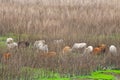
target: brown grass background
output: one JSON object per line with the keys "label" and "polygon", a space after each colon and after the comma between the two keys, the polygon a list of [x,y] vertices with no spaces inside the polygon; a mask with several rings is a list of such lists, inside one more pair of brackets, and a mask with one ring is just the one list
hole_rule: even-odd
{"label": "brown grass background", "polygon": [[[89,46],[90,45],[94,46],[98,44],[103,43],[107,44],[109,46],[112,44],[116,45],[118,49],[118,54],[120,51],[119,52],[120,36],[120,5],[119,7],[120,1],[118,0],[65,0],[35,0],[34,2],[31,0],[26,1],[24,0],[0,0],[0,34],[3,35],[10,33],[13,33],[21,35],[21,34],[25,34],[30,35],[25,39],[31,41],[29,42],[33,42],[38,39],[45,39],[50,46],[49,45],[50,50],[52,50],[56,51],[55,47],[51,42],[52,40],[61,38],[65,40],[64,46],[65,45],[67,45],[72,46],[74,42],[87,42]],[[12,80],[16,78],[16,75],[18,80],[24,73],[20,73],[20,69],[25,66],[28,66],[36,68],[43,68],[52,70],[61,73],[61,75],[69,73],[78,75],[81,74],[87,74],[92,71],[97,69],[99,66],[109,66],[112,64],[116,66],[116,67],[120,67],[118,62],[120,61],[119,56],[117,57],[112,56],[108,55],[96,57],[91,55],[86,56],[82,56],[79,54],[75,55],[71,54],[67,56],[62,56],[62,59],[59,55],[54,58],[49,59],[45,59],[41,57],[36,57],[34,50],[30,49],[27,50],[19,50],[16,52],[13,51],[14,57],[10,59],[7,69],[6,67],[1,69],[0,70],[0,74],[1,74],[0,78],[3,80],[8,80],[6,76],[10,75],[11,76],[9,80]],[[29,80],[27,79],[30,74],[26,73],[26,80]],[[3,52],[5,51],[1,51],[1,53]],[[58,52],[59,54],[62,52]]]}

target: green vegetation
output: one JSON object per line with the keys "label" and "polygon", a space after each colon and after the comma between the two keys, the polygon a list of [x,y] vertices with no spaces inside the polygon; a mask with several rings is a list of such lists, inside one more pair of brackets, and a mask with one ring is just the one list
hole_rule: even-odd
{"label": "green vegetation", "polygon": [[25,72],[23,71],[28,71],[30,73],[35,74],[31,77],[34,78],[36,80],[65,80],[80,79],[89,79],[104,80],[116,80],[116,78],[115,74],[116,74],[120,75],[120,70],[105,70],[92,72],[90,75],[82,76],[67,77],[61,77],[59,73],[57,73],[47,70],[43,69],[39,69],[29,68],[26,67],[25,69],[24,67],[22,71]]}
{"label": "green vegetation", "polygon": [[7,36],[0,36],[0,46],[1,48],[5,48],[5,42],[7,38]]}
{"label": "green vegetation", "polygon": [[[23,72],[29,71],[27,72],[30,73],[33,79],[38,80],[70,80],[70,78],[66,77],[68,78],[64,77],[63,78],[59,76],[61,75],[58,73],[53,72],[48,70],[42,69],[38,69],[25,67],[25,68],[22,69],[22,73]],[[24,79],[23,78],[23,80],[24,80]]]}
{"label": "green vegetation", "polygon": [[120,76],[120,70],[103,70],[101,71],[96,71],[91,73],[91,75],[85,76],[79,76],[76,78],[85,79],[91,79],[104,80],[116,80],[116,76],[113,75],[115,74],[119,74]]}

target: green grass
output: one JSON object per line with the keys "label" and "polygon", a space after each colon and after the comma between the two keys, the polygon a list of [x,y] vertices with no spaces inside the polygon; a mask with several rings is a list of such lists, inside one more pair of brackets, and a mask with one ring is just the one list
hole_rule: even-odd
{"label": "green grass", "polygon": [[116,80],[116,76],[112,75],[115,74],[120,74],[120,70],[110,70],[96,71],[91,73],[90,75],[82,76],[67,77],[61,77],[59,73],[56,73],[48,70],[42,69],[27,68],[25,68],[21,71],[26,71],[26,70],[30,72],[28,73],[34,73],[34,75],[32,75],[32,78],[36,80],[71,80],[75,79],[79,80],[83,79],[83,80],[88,79],[92,80],[90,79],[95,80]]}
{"label": "green grass", "polygon": [[5,36],[0,36],[0,48],[5,48],[6,44],[5,42],[6,42],[7,37]]}
{"label": "green grass", "polygon": [[[20,71],[24,72],[28,71],[28,73],[30,73],[32,78],[35,80],[70,80],[70,78],[66,77],[68,78],[64,77],[62,79],[62,76],[61,78],[59,73],[56,73],[48,70],[42,69],[38,69],[25,67]],[[25,79],[20,79],[23,80]]]}
{"label": "green grass", "polygon": [[90,75],[92,76],[87,77],[91,79],[96,79],[101,80],[99,79],[111,80],[115,80],[115,77],[113,75],[109,75],[98,71],[99,72],[94,72]]}
{"label": "green grass", "polygon": [[85,79],[91,79],[104,80],[116,80],[116,77],[112,74],[119,74],[120,76],[120,70],[102,70],[104,71],[100,71],[92,72],[91,75],[85,76],[79,76],[76,78]]}

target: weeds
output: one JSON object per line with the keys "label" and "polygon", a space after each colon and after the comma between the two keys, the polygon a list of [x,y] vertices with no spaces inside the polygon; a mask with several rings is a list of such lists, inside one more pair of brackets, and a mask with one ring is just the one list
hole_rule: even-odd
{"label": "weeds", "polygon": [[[119,44],[120,42],[119,38],[120,39],[119,35],[120,31],[119,24],[120,26],[120,18],[119,1],[117,0],[113,1],[113,0],[100,1],[92,0],[85,0],[87,1],[79,0],[81,1],[76,3],[70,2],[70,0],[68,4],[65,0],[63,2],[66,4],[62,4],[62,2],[53,1],[52,3],[45,0],[44,1],[39,0],[38,2],[33,3],[25,2],[22,0],[21,3],[16,2],[13,0],[0,0],[1,1],[0,6],[0,51],[1,55],[7,50],[5,45],[5,41],[7,37],[11,37],[14,38],[16,42],[24,40],[28,40],[29,41],[33,44],[35,40],[41,39],[45,39],[49,45],[49,50],[52,51],[52,50],[56,51],[55,47],[57,47],[52,44],[52,40],[61,38],[65,41],[63,45],[63,46],[67,45],[72,46],[74,42],[85,42],[89,44],[87,45],[91,45],[96,46],[96,45],[102,43],[106,43],[109,47],[109,45],[113,44],[117,46],[118,52],[120,52]],[[39,52],[38,54],[33,48],[26,48],[28,49],[11,50],[12,54],[12,56],[10,60],[9,59],[7,63],[2,62],[2,59],[1,61],[2,67],[0,67],[0,79],[3,80],[12,80],[19,79],[23,80],[21,78],[22,76],[24,80],[32,79],[33,72],[28,72],[29,70],[21,72],[21,70],[25,67],[40,68],[38,69],[44,68],[44,69],[59,73],[59,75],[57,74],[55,75],[62,77],[66,80],[69,79],[64,76],[70,77],[76,75],[87,75],[91,73],[91,72],[95,70],[99,70],[103,69],[103,67],[115,65],[113,66],[118,67],[120,66],[119,62],[120,60],[118,55],[118,57],[114,57],[107,54],[104,56],[95,56],[91,55],[86,57],[87,56],[81,56],[81,54],[71,54],[66,56],[62,56],[62,57],[58,55],[54,58],[48,58],[46,59],[43,57],[38,56]],[[56,53],[61,54],[61,50]],[[48,72],[49,73],[45,73],[45,75],[52,74]],[[60,5],[56,3],[61,3]]]}

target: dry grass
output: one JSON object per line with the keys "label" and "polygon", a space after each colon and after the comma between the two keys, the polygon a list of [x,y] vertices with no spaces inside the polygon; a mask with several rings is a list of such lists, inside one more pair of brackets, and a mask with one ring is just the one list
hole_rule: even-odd
{"label": "dry grass", "polygon": [[[65,0],[64,4],[60,3],[62,5],[56,4],[60,1],[53,2],[53,4],[44,0],[39,1],[34,3],[34,4],[25,2],[27,3],[24,4],[18,3],[13,0],[9,1],[6,0],[6,2],[1,0],[0,7],[0,34],[2,35],[6,34],[11,33],[19,34],[19,40],[22,40],[21,34],[28,34],[27,40],[31,39],[30,40],[31,42],[35,41],[37,39],[45,39],[50,46],[49,46],[51,51],[52,50],[57,51],[51,43],[52,40],[55,39],[63,38],[65,41],[64,45],[69,45],[69,46],[73,45],[74,42],[87,42],[89,46],[90,45],[94,46],[100,43],[105,43],[109,46],[111,44],[115,44],[119,51],[120,35],[120,27],[119,29],[120,23],[120,10],[119,5],[120,1],[116,0],[101,0],[101,2],[98,0],[85,0],[87,1],[80,0],[81,2],[82,3],[75,1],[77,2],[67,2],[67,0]],[[108,55],[104,57],[102,56],[93,56],[89,55],[89,56],[74,55],[72,54],[65,56],[59,57],[61,56],[57,56],[54,58],[47,58],[47,59],[36,57],[37,56],[32,53],[35,53],[34,50],[26,50],[28,51],[20,50],[22,51],[13,52],[14,56],[10,61],[7,68],[5,69],[0,69],[0,74],[1,74],[0,78],[6,80],[6,76],[11,75],[10,80],[14,78],[15,80],[15,76],[18,76],[18,79],[22,74],[20,73],[20,69],[24,66],[28,66],[38,68],[44,68],[59,72],[60,73],[65,74],[67,73],[79,75],[80,74],[86,74],[90,72],[91,71],[96,70],[99,66],[108,66],[112,64],[117,66],[118,67],[120,66],[119,62],[119,58],[108,56]],[[58,52],[59,54],[62,52]]]}

